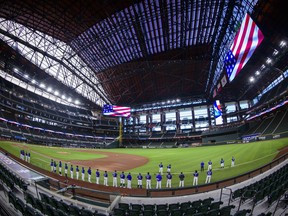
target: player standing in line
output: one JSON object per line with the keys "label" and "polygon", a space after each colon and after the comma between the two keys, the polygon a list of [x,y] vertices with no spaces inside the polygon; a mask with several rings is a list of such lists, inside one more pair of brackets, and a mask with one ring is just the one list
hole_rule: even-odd
{"label": "player standing in line", "polygon": [[65,163],[64,169],[65,167],[64,173],[65,171],[65,176],[67,179],[68,167],[67,163]]}
{"label": "player standing in line", "polygon": [[151,176],[149,172],[147,172],[147,174],[145,178],[146,178],[146,189],[151,189]]}
{"label": "player standing in line", "polygon": [[163,166],[162,161],[159,165],[159,172],[162,176],[163,174]]}
{"label": "player standing in line", "polygon": [[91,182],[91,178],[92,172],[91,167],[89,167],[87,172],[88,174],[88,182],[92,183]]}
{"label": "player standing in line", "polygon": [[108,174],[106,170],[103,175],[104,177],[104,185],[107,186],[108,186]]}
{"label": "player standing in line", "polygon": [[195,172],[193,174],[194,178],[193,179],[193,186],[196,185],[198,185],[198,178],[199,174],[196,169]]}
{"label": "player standing in line", "polygon": [[62,163],[63,162],[59,161],[59,166],[58,164],[59,170],[59,175],[62,176]]}
{"label": "player standing in line", "polygon": [[70,170],[70,176],[72,180],[74,176],[73,170],[74,171],[73,165],[71,163]]}
{"label": "player standing in line", "polygon": [[179,176],[179,181],[180,179],[179,183],[179,187],[184,187],[184,182],[185,176],[182,171]]}
{"label": "player standing in line", "polygon": [[160,172],[156,175],[156,189],[159,189],[157,188],[161,189],[162,183],[162,176]]}
{"label": "player standing in line", "polygon": [[212,162],[213,161],[209,160],[208,165],[208,171],[211,170],[212,170]]}
{"label": "player standing in line", "polygon": [[167,180],[166,185],[167,188],[171,188],[172,175],[169,171],[168,174],[166,176]]}
{"label": "player standing in line", "polygon": [[171,171],[171,165],[170,163],[167,167],[167,173],[170,173]]}
{"label": "player standing in line", "polygon": [[207,175],[205,183],[210,183],[212,175],[212,170],[211,169],[207,171]]}
{"label": "player standing in line", "polygon": [[127,188],[131,189],[132,187],[131,186],[132,176],[130,172],[129,172],[127,176]]}
{"label": "player standing in line", "polygon": [[55,160],[54,159],[53,165],[53,169],[54,173],[56,173],[57,165]]}
{"label": "player standing in line", "polygon": [[29,151],[28,154],[28,161],[26,162],[30,163],[30,159],[31,155]]}
{"label": "player standing in line", "polygon": [[125,175],[123,171],[122,172],[120,175],[120,187],[126,188],[125,187]]}
{"label": "player standing in line", "polygon": [[97,169],[95,174],[96,176],[96,184],[99,184],[100,174],[99,170]]}
{"label": "player standing in line", "polygon": [[79,168],[77,164],[76,166],[76,178],[78,181],[79,177]]}
{"label": "player standing in line", "polygon": [[81,173],[82,179],[82,181],[85,181],[85,170],[83,166],[82,169]]}
{"label": "player standing in line", "polygon": [[28,162],[28,154],[29,153],[25,152],[25,161]]}
{"label": "player standing in line", "polygon": [[233,155],[231,161],[231,167],[234,167],[235,163],[235,159]]}
{"label": "player standing in line", "polygon": [[142,188],[142,181],[143,177],[140,172],[137,177],[137,188]]}
{"label": "player standing in line", "polygon": [[117,171],[115,170],[113,174],[112,173],[113,179],[113,187],[117,187]]}
{"label": "player standing in line", "polygon": [[200,164],[200,169],[202,173],[204,170],[204,166],[205,164],[203,160]]}
{"label": "player standing in line", "polygon": [[221,168],[224,168],[224,160],[225,159],[221,158],[220,163]]}
{"label": "player standing in line", "polygon": [[52,158],[50,164],[51,172],[53,172],[54,168],[54,163]]}

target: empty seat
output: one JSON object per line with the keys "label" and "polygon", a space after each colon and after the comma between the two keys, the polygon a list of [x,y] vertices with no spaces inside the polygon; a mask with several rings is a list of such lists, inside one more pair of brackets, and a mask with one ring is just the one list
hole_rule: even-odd
{"label": "empty seat", "polygon": [[126,211],[128,211],[130,209],[129,204],[125,203],[120,203],[118,204],[119,208],[124,209]]}
{"label": "empty seat", "polygon": [[120,208],[114,208],[113,211],[114,214],[112,215],[119,216],[125,216],[126,215],[126,211],[124,209]]}
{"label": "empty seat", "polygon": [[231,210],[236,207],[233,205],[228,205],[230,206],[225,206],[220,209],[220,215],[223,216],[230,216],[231,214]]}
{"label": "empty seat", "polygon": [[149,204],[144,204],[143,206],[144,210],[149,210],[154,212],[155,210],[155,205]]}
{"label": "empty seat", "polygon": [[207,198],[203,200],[202,201],[202,205],[209,205],[213,202],[211,201],[214,201],[214,198],[208,197],[210,198]]}
{"label": "empty seat", "polygon": [[131,204],[131,208],[132,210],[136,210],[141,211],[142,209],[142,205],[138,204]]}
{"label": "empty seat", "polygon": [[78,207],[72,204],[71,205],[70,203],[69,208],[70,215],[76,216],[80,215],[81,209]]}
{"label": "empty seat", "polygon": [[87,209],[83,208],[81,210],[81,216],[89,216],[94,215],[95,211],[94,213],[91,211]]}

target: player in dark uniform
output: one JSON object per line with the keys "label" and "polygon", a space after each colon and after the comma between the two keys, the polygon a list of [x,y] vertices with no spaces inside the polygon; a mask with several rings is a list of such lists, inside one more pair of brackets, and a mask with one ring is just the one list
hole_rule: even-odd
{"label": "player in dark uniform", "polygon": [[202,173],[204,170],[204,162],[203,160],[200,164],[200,167]]}
{"label": "player in dark uniform", "polygon": [[196,185],[198,185],[198,178],[199,174],[196,169],[195,172],[193,174],[194,178],[193,179],[193,186]]}
{"label": "player in dark uniform", "polygon": [[132,176],[130,172],[129,172],[126,178],[127,178],[127,188],[131,189],[132,188],[131,184],[132,180]]}
{"label": "player in dark uniform", "polygon": [[125,189],[125,177],[126,177],[123,171],[122,172],[120,175],[120,187],[124,187]]}
{"label": "player in dark uniform", "polygon": [[95,174],[96,176],[96,184],[99,184],[100,177],[100,173],[98,169],[97,169]]}
{"label": "player in dark uniform", "polygon": [[156,176],[156,189],[161,189],[162,185],[162,177],[161,173],[158,173]]}
{"label": "player in dark uniform", "polygon": [[142,181],[143,177],[140,172],[137,177],[137,188],[142,188]]}
{"label": "player in dark uniform", "polygon": [[113,179],[113,187],[117,187],[117,171],[115,170],[113,174],[112,173]]}
{"label": "player in dark uniform", "polygon": [[149,172],[147,172],[147,174],[145,178],[146,178],[146,189],[151,189],[151,176]]}
{"label": "player in dark uniform", "polygon": [[166,176],[167,180],[166,185],[167,189],[168,187],[171,188],[172,176],[172,175],[169,171],[168,174]]}
{"label": "player in dark uniform", "polygon": [[184,187],[184,182],[185,176],[182,171],[179,176],[179,181],[180,179],[179,183],[179,187]]}

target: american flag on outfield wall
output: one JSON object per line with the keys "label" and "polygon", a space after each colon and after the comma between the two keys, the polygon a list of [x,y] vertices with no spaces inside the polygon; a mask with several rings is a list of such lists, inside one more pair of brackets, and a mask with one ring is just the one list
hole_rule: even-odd
{"label": "american flag on outfield wall", "polygon": [[246,14],[231,46],[228,52],[224,61],[228,77],[230,82],[237,76],[240,71],[244,66],[252,55],[257,47],[258,47],[264,38],[264,36],[261,31],[255,23],[248,14]]}
{"label": "american flag on outfield wall", "polygon": [[131,113],[131,108],[129,107],[125,107],[113,105],[109,105],[107,104],[103,106],[103,115],[109,116],[122,117],[130,117]]}

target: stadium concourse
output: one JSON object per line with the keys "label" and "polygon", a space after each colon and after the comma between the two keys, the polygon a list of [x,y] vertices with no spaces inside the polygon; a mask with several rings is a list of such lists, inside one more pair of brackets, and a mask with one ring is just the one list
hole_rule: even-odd
{"label": "stadium concourse", "polygon": [[[184,148],[246,143],[263,140],[274,140],[288,137],[288,19],[285,1],[281,0],[128,0],[123,1],[103,0],[56,1],[26,0],[2,0],[0,7],[0,141],[12,141],[53,147],[97,149],[118,148]],[[175,215],[287,215],[287,153],[282,148],[281,155],[267,164],[243,175],[199,187],[189,187],[182,189],[122,189],[67,179],[20,159],[13,151],[5,152],[1,142],[0,215]],[[122,164],[117,160],[108,162],[103,159],[102,163],[117,163]]]}

